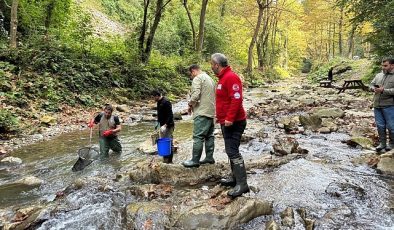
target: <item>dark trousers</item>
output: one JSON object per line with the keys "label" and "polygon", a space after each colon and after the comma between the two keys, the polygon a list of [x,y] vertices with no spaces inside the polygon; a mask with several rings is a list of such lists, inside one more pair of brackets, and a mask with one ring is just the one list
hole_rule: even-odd
{"label": "dark trousers", "polygon": [[241,156],[239,152],[239,148],[241,140],[242,135],[246,127],[246,120],[241,120],[243,121],[235,121],[232,126],[227,126],[221,125],[221,128],[225,144],[225,149],[227,156],[228,154],[229,159],[233,159],[241,157]]}

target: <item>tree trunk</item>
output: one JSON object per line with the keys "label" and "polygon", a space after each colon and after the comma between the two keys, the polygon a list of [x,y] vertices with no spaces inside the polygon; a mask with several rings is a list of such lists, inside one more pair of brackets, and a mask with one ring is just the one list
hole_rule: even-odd
{"label": "tree trunk", "polygon": [[205,21],[205,17],[208,1],[209,0],[202,0],[202,6],[200,16],[199,32],[198,36],[197,47],[197,52],[200,53],[202,52],[203,45],[204,33]]}
{"label": "tree trunk", "polygon": [[183,5],[187,13],[187,14],[190,24],[192,32],[192,39],[193,45],[193,49],[196,49],[196,33],[192,17],[190,13],[189,9],[187,5],[187,0],[183,0]]}
{"label": "tree trunk", "polygon": [[226,1],[228,0],[223,0],[223,2],[220,9],[220,16],[223,17],[225,16],[226,10]]}
{"label": "tree trunk", "polygon": [[354,35],[357,28],[357,26],[358,25],[354,24],[353,23],[352,28],[349,34],[348,43],[348,52],[347,54],[348,58],[352,58],[353,57],[354,45]]}
{"label": "tree trunk", "polygon": [[18,19],[17,15],[18,5],[18,0],[13,0],[12,3],[11,9],[10,32],[10,47],[12,48],[16,48],[17,46],[17,31]]}
{"label": "tree trunk", "polygon": [[[260,35],[259,37],[260,37],[258,44],[257,50],[258,54],[258,66],[259,68],[264,70],[265,60],[265,51],[266,39],[269,37],[265,36],[268,34],[269,20],[270,19],[269,14],[269,7],[265,8],[265,15],[263,12],[264,20],[264,25],[263,30]],[[266,0],[266,4],[268,4],[268,0]]]}
{"label": "tree trunk", "polygon": [[141,27],[140,35],[138,41],[138,48],[140,55],[141,62],[143,59],[144,61],[144,47],[145,39],[147,28],[147,22],[148,12],[150,1],[151,0],[144,0],[144,8],[143,21]]}
{"label": "tree trunk", "polygon": [[261,1],[262,0],[257,0],[258,8],[259,8],[258,17],[254,32],[249,46],[248,53],[248,62],[247,66],[246,71],[249,76],[252,76],[253,60],[253,51],[255,43],[256,43],[257,37],[259,33],[262,21],[263,11],[264,13],[264,7]]}
{"label": "tree trunk", "polygon": [[48,39],[49,29],[52,19],[53,9],[54,11],[54,6],[55,2],[53,0],[47,5],[46,9],[46,13],[45,24],[44,22],[45,26],[45,40],[47,40]]}
{"label": "tree trunk", "polygon": [[146,46],[142,57],[142,61],[143,63],[147,63],[149,60],[152,48],[153,41],[155,33],[160,22],[163,10],[163,0],[157,0],[156,8],[155,12],[154,21],[151,28],[146,42]]}
{"label": "tree trunk", "polygon": [[343,54],[343,46],[342,39],[343,19],[343,14],[344,12],[343,7],[341,7],[340,12],[339,26],[338,31],[339,29],[338,34],[338,41],[339,55],[342,56]]}
{"label": "tree trunk", "polygon": [[334,22],[333,27],[333,32],[332,37],[333,35],[332,40],[332,57],[335,58],[335,36],[336,26],[334,25],[336,25]]}

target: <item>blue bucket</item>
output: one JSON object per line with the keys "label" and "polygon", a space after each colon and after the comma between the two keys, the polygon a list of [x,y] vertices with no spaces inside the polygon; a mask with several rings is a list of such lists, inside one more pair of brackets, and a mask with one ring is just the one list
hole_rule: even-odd
{"label": "blue bucket", "polygon": [[157,140],[157,144],[158,154],[160,156],[167,156],[171,155],[171,138],[161,138]]}

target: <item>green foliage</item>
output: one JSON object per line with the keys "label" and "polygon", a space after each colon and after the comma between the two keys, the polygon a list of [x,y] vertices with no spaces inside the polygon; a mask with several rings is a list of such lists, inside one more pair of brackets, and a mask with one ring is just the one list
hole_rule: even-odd
{"label": "green foliage", "polygon": [[1,138],[5,138],[4,134],[8,133],[17,134],[15,133],[19,132],[20,126],[18,118],[11,112],[7,110],[2,110],[4,109],[0,110],[0,130]]}
{"label": "green foliage", "polygon": [[205,24],[204,48],[204,53],[206,57],[208,57],[212,54],[218,52],[226,53],[225,52],[228,48],[227,46],[230,41],[229,41],[225,39],[229,37],[227,32],[223,26],[220,25],[223,24],[219,21],[213,21],[207,20]]}
{"label": "green foliage", "polygon": [[363,23],[368,22],[372,23],[375,30],[369,34],[368,40],[373,44],[373,48],[379,59],[382,57],[394,56],[394,47],[392,42],[394,39],[394,19],[392,11],[394,7],[394,1],[390,0],[371,1],[369,0],[353,0],[349,1],[341,0],[340,2],[348,5],[351,11],[355,14],[354,21],[356,23],[362,24]]}

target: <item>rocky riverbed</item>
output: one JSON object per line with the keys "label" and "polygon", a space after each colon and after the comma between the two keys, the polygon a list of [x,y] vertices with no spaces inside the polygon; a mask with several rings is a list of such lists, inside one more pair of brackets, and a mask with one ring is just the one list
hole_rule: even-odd
{"label": "rocky riverbed", "polygon": [[[215,164],[192,169],[185,168],[179,164],[190,157],[192,123],[188,115],[176,123],[175,137],[178,148],[173,164],[163,164],[157,155],[149,137],[153,123],[153,104],[125,106],[120,113],[125,125],[121,140],[125,150],[121,157],[112,156],[106,161],[96,161],[81,172],[73,173],[70,166],[75,162],[75,150],[86,143],[86,128],[82,124],[77,128],[85,131],[71,131],[69,136],[61,135],[48,140],[44,138],[34,145],[22,147],[8,154],[15,158],[2,158],[0,173],[0,191],[3,204],[0,208],[0,225],[5,229],[71,229],[88,227],[94,229],[336,229],[385,229],[393,227],[393,191],[394,157],[392,151],[378,156],[374,151],[376,136],[370,104],[371,96],[360,91],[350,91],[340,94],[334,89],[319,88],[308,84],[288,80],[266,88],[250,89],[245,93],[245,105],[248,111],[248,124],[240,148],[245,160],[251,192],[233,200],[225,196],[229,188],[218,185],[218,180],[230,171],[219,128],[216,127]],[[185,104],[181,102],[173,106],[180,115],[185,108]],[[64,146],[59,143],[69,140]]]}

